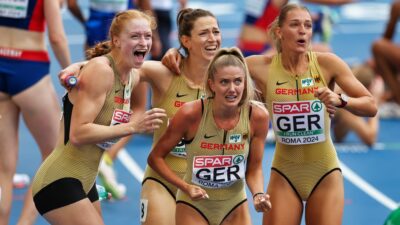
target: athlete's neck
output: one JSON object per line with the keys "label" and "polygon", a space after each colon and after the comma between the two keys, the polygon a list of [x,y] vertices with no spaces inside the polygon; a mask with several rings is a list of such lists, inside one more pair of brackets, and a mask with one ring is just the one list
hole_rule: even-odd
{"label": "athlete's neck", "polygon": [[307,55],[307,53],[303,54],[285,54],[283,51],[281,54],[281,60],[283,68],[290,73],[294,75],[298,75],[302,74],[308,70],[309,61]]}
{"label": "athlete's neck", "polygon": [[193,84],[191,85],[203,87],[204,85],[204,80],[206,76],[206,74],[208,63],[206,64],[207,63],[196,62],[190,58],[190,56],[187,57],[189,58],[184,59],[182,63],[182,71],[183,75]]}

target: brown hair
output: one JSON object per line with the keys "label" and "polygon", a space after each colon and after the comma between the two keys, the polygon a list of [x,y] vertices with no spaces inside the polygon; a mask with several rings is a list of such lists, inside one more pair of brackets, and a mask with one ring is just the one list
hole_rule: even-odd
{"label": "brown hair", "polygon": [[112,41],[113,37],[118,35],[122,32],[123,28],[128,21],[133,19],[137,19],[144,18],[149,22],[151,30],[155,30],[157,26],[155,18],[144,12],[137,10],[127,10],[118,13],[114,17],[111,24],[109,31],[109,40],[101,42],[97,44],[93,47],[87,50],[85,54],[87,59],[89,59],[109,53],[114,47]]}
{"label": "brown hair", "polygon": [[216,54],[210,63],[207,70],[207,78],[205,82],[206,93],[208,97],[214,97],[214,94],[209,85],[208,80],[214,80],[214,75],[219,68],[230,66],[235,66],[243,69],[245,76],[245,87],[243,93],[242,98],[239,103],[239,106],[243,105],[247,105],[252,100],[254,100],[255,92],[255,88],[252,80],[244,57],[241,51],[236,46],[231,48],[221,48]]}
{"label": "brown hair", "polygon": [[277,37],[275,32],[277,27],[282,27],[283,24],[287,18],[287,14],[291,11],[297,9],[299,9],[307,11],[310,15],[311,16],[310,12],[307,7],[301,5],[295,4],[286,4],[280,11],[279,16],[275,18],[275,20],[269,25],[268,30],[268,34],[274,42],[274,44],[278,52],[281,52],[282,50],[280,39]]}
{"label": "brown hair", "polygon": [[212,17],[216,19],[216,17],[209,11],[202,9],[183,8],[185,9],[180,10],[178,14],[177,15],[176,19],[178,30],[178,39],[180,44],[180,48],[178,49],[184,49],[186,55],[190,54],[189,53],[187,48],[183,45],[181,41],[181,37],[184,35],[191,37],[191,32],[193,29],[195,21],[199,18],[208,16]]}

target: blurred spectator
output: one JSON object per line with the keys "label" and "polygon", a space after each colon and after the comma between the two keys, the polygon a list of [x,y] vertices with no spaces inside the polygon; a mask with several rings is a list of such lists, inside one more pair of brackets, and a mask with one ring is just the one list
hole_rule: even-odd
{"label": "blurred spectator", "polygon": [[[85,29],[86,34],[87,38],[85,44],[85,50],[93,46],[98,43],[109,39],[108,33],[112,20],[117,13],[131,8],[137,8],[141,10],[145,11],[153,15],[150,0],[115,0],[103,1],[89,0],[89,18],[85,19],[77,0],[67,0],[68,8],[72,14],[82,25]],[[157,33],[153,32],[153,42],[151,54],[157,55],[161,53],[161,44]]]}
{"label": "blurred spectator", "polygon": [[[169,48],[171,48],[171,43],[170,36],[172,31],[172,27],[173,20],[171,14],[173,7],[173,0],[151,0],[151,6],[154,12],[155,18],[156,16],[158,27],[157,25],[157,30],[160,38],[161,46],[161,50],[159,55],[152,54],[151,60],[155,60],[160,61],[162,57]],[[186,7],[187,0],[179,0],[180,8],[181,9]]]}
{"label": "blurred spectator", "polygon": [[[256,54],[262,54],[266,52],[266,54],[273,53],[271,40],[267,34],[268,32],[269,26],[279,14],[281,8],[288,3],[288,0],[245,0],[245,15],[238,41],[238,45],[245,56]],[[352,2],[352,0],[303,0],[304,3],[316,3],[324,5],[337,5]],[[329,46],[319,45],[313,45],[313,50],[318,51],[330,51]],[[325,12],[321,14],[321,25],[327,22]],[[320,31],[326,36],[330,32]]]}
{"label": "blurred spectator", "polygon": [[372,46],[372,50],[376,64],[376,69],[379,74],[381,74],[385,82],[386,86],[390,89],[392,99],[400,105],[400,78],[399,74],[400,70],[400,45],[393,42],[393,35],[394,37],[397,22],[400,16],[400,0],[396,0],[392,2],[389,20],[382,38],[374,42]]}
{"label": "blurred spectator", "polygon": [[[360,138],[362,142],[371,147],[376,142],[377,136],[379,129],[379,118],[378,114],[373,117],[363,118],[355,115],[346,110],[338,109],[335,114],[333,124],[334,140],[337,142],[342,142],[348,133],[352,131]],[[375,98],[375,100],[378,106],[382,103],[382,99],[384,92],[384,84],[382,78],[378,75],[376,75],[370,63],[366,63],[359,65],[352,68],[353,73],[356,77],[371,93]],[[336,87],[338,93],[342,92],[340,88]]]}

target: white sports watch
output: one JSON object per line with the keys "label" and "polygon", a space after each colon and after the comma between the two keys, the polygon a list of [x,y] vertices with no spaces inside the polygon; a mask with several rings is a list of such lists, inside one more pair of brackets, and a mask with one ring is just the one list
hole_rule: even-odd
{"label": "white sports watch", "polygon": [[339,98],[341,102],[341,104],[336,107],[338,108],[342,108],[346,106],[348,102],[349,98],[346,94],[339,94]]}

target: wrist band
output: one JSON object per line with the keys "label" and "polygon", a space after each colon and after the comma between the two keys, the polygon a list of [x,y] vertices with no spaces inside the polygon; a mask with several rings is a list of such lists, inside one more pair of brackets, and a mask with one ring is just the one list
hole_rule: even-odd
{"label": "wrist band", "polygon": [[258,192],[253,195],[253,200],[257,195],[264,194],[263,192],[262,192]]}

